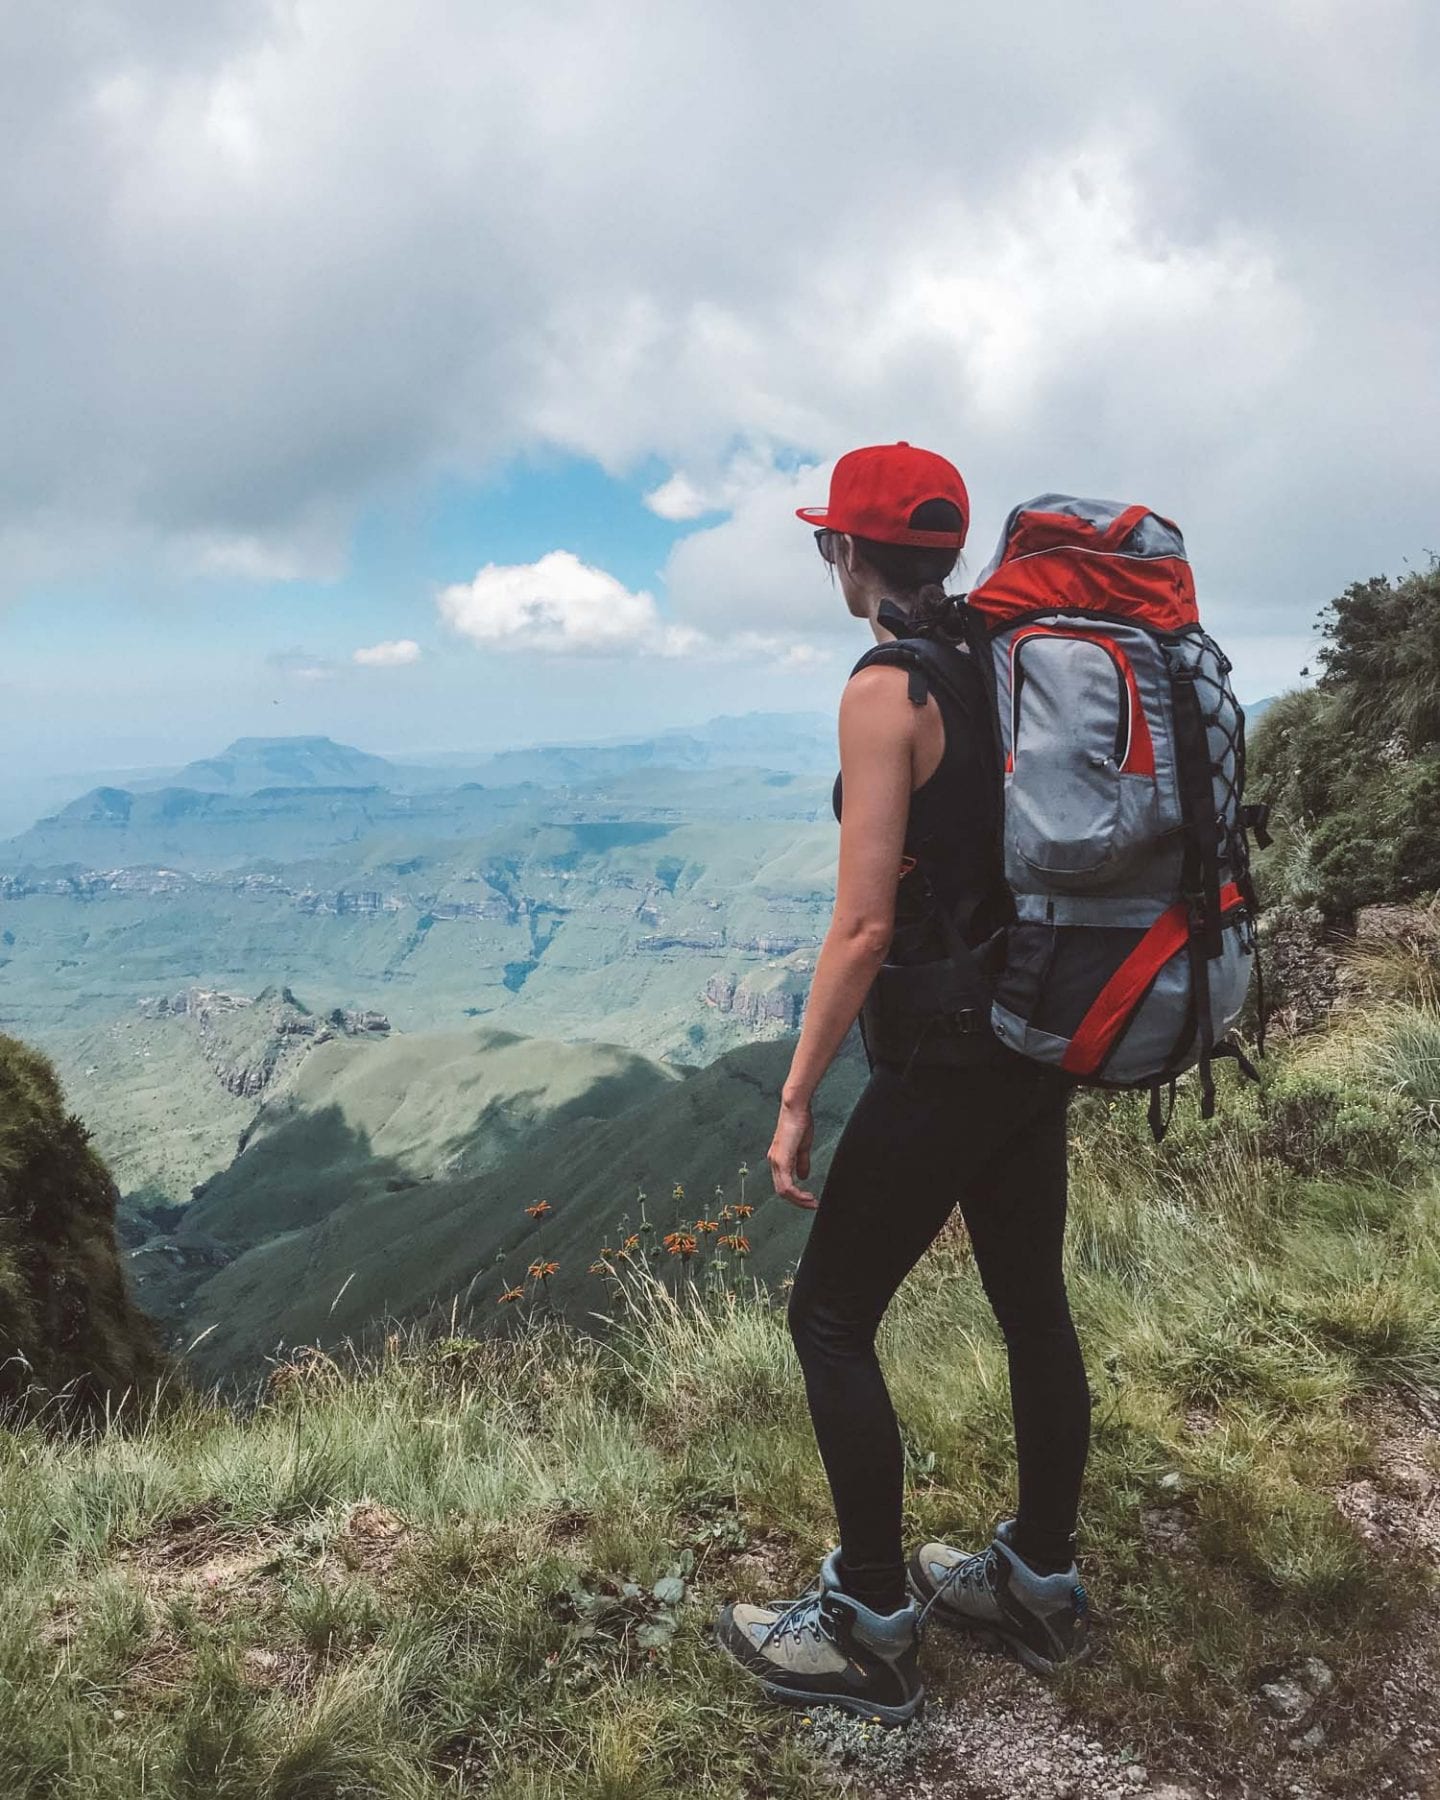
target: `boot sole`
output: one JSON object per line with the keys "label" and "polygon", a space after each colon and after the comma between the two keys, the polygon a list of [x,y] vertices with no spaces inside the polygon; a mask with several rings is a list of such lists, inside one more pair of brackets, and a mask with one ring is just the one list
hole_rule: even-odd
{"label": "boot sole", "polygon": [[[950,1630],[981,1644],[998,1649],[1038,1675],[1052,1677],[1062,1665],[1039,1655],[1022,1641],[991,1622],[975,1620],[947,1609],[942,1600],[932,1610],[930,1616],[938,1619]],[[916,1577],[912,1569],[907,1572],[907,1590],[923,1606],[932,1596]],[[1088,1642],[1064,1661],[1064,1665],[1089,1661],[1094,1647]]]}
{"label": "boot sole", "polygon": [[761,1689],[771,1700],[809,1707],[835,1707],[868,1720],[876,1720],[891,1727],[910,1723],[923,1711],[925,1696],[923,1689],[910,1701],[898,1706],[888,1706],[827,1692],[803,1692],[758,1678]]}

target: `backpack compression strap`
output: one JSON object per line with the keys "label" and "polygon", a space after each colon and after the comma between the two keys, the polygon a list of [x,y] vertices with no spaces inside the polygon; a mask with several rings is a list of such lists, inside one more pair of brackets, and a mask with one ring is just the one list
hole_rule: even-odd
{"label": "backpack compression strap", "polygon": [[1222,953],[1218,836],[1208,738],[1192,669],[1179,666],[1171,675],[1182,809],[1187,829],[1181,881],[1189,916],[1188,948],[1198,1045],[1198,1069],[1201,1091],[1201,1117],[1213,1117],[1215,1093],[1212,1073],[1213,1027],[1208,963]]}

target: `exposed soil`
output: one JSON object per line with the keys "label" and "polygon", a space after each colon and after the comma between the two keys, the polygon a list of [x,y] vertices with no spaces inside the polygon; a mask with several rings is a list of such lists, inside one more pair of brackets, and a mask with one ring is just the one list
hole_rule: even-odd
{"label": "exposed soil", "polygon": [[[1143,1765],[1129,1748],[1078,1722],[1050,1686],[997,1652],[949,1634],[927,1634],[932,1699],[917,1735],[919,1757],[909,1773],[865,1779],[863,1749],[856,1772],[857,1790],[878,1800],[1440,1800],[1440,1415],[1427,1400],[1387,1396],[1366,1401],[1357,1411],[1375,1444],[1372,1466],[1338,1491],[1335,1503],[1379,1557],[1425,1564],[1436,1579],[1436,1589],[1411,1628],[1388,1647],[1382,1667],[1348,1672],[1343,1683],[1313,1658],[1280,1675],[1254,1696],[1261,1749],[1232,1757],[1223,1746],[1190,1744],[1178,1735],[1165,1757]],[[1156,1508],[1144,1516],[1146,1534],[1166,1556],[1190,1555],[1188,1522],[1182,1510]]]}

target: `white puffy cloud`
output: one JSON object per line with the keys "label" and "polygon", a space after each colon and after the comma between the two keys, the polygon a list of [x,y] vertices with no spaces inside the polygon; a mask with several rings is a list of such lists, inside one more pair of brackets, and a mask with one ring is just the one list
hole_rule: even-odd
{"label": "white puffy cloud", "polygon": [[764,654],[798,667],[821,658],[814,646],[786,632],[708,633],[692,624],[667,620],[649,592],[631,592],[610,573],[582,562],[570,551],[555,550],[526,565],[486,565],[468,582],[447,586],[437,595],[437,608],[444,623],[479,647],[554,655],[645,655],[726,660]]}
{"label": "white puffy cloud", "polygon": [[1440,147],[1432,116],[1440,14],[1427,0],[1229,0],[1172,7],[1118,0],[1092,21],[1057,0],[955,9],[939,0],[834,0],[819,36],[810,13],[750,0],[580,0],[521,9],[355,0],[88,0],[80,10],[14,6],[0,13],[0,93],[12,148],[0,197],[0,256],[9,349],[1,364],[0,528],[7,581],[142,542],[226,575],[333,574],[360,509],[537,449],[580,453],[619,473],[664,465],[648,504],[675,522],[731,514],[671,560],[668,626],[711,632],[722,620],[821,609],[793,518],[764,512],[767,484],[802,459],[823,469],[849,444],[905,437],[952,454],[975,494],[979,564],[1009,503],[1047,487],[1147,498],[1182,522],[1218,625],[1293,639],[1326,595],[1433,542]]}
{"label": "white puffy cloud", "polygon": [[409,639],[383,641],[370,646],[360,647],[353,652],[352,660],[358,665],[372,667],[398,667],[411,665],[421,661],[421,649],[416,641]]}
{"label": "white puffy cloud", "polygon": [[663,630],[658,608],[649,592],[632,593],[606,571],[586,565],[569,551],[555,550],[528,565],[486,565],[469,581],[442,589],[437,602],[441,618],[461,635],[484,647],[530,647],[553,652],[586,653],[612,651],[656,638]]}
{"label": "white puffy cloud", "polygon": [[676,522],[690,521],[717,510],[717,503],[706,495],[684,471],[677,471],[664,482],[644,495],[645,504],[659,517]]}

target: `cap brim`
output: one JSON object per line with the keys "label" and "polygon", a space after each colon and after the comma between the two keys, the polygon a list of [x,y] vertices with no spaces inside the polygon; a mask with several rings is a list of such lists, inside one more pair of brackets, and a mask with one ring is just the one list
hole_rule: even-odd
{"label": "cap brim", "polygon": [[828,522],[828,508],[812,507],[796,508],[796,516],[810,524],[822,527],[826,526]]}

